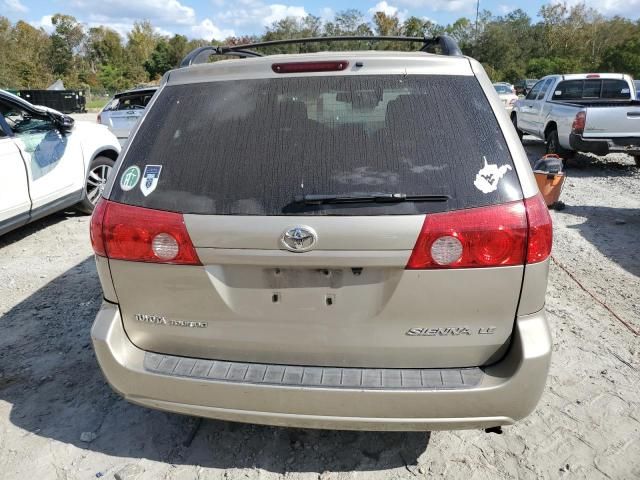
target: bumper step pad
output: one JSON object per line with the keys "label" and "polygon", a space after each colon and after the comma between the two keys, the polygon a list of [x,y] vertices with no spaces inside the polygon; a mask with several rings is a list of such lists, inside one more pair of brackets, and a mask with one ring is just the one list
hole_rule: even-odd
{"label": "bumper step pad", "polygon": [[478,367],[434,369],[396,369],[350,368],[295,366],[198,359],[146,352],[144,359],[144,369],[151,373],[216,381],[294,387],[338,388],[353,389],[406,390],[424,389],[428,390],[449,389],[462,389],[478,387],[485,373]]}

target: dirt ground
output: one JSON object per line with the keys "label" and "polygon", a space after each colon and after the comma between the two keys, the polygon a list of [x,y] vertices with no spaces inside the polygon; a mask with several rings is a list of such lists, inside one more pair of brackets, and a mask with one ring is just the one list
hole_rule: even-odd
{"label": "dirt ground", "polygon": [[[640,478],[640,351],[640,315],[640,171],[626,155],[610,155],[606,160],[583,156],[568,171],[569,179],[562,196],[567,208],[552,212],[556,230],[546,306],[554,336],[554,354],[547,388],[535,413],[517,425],[505,428],[502,435],[473,431],[418,433],[371,433],[320,431],[276,428],[197,419],[150,410],[127,403],[111,391],[98,369],[88,334],[101,297],[88,236],[88,218],[71,212],[57,214],[0,238],[0,478],[5,479],[217,479],[396,479],[434,477],[477,479],[500,478],[598,478],[627,479]],[[539,157],[544,147],[532,139],[525,144],[532,160]]]}

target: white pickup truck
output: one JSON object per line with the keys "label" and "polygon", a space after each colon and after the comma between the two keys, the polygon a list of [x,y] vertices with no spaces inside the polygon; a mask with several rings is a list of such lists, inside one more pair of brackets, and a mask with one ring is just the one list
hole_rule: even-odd
{"label": "white pickup truck", "polygon": [[636,88],[631,77],[621,74],[573,74],[571,75],[551,75],[543,78],[536,83],[525,98],[518,100],[511,114],[511,120],[521,138],[523,134],[530,134],[545,140],[548,153],[556,153],[565,158],[578,151],[605,155],[611,152],[624,152],[633,156],[637,165],[640,166],[640,102],[637,98]]}

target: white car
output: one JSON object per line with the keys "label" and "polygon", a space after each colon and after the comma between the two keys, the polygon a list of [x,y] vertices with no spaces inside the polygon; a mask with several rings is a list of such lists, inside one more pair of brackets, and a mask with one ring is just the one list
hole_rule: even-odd
{"label": "white car", "polygon": [[115,136],[104,126],[83,122],[75,123],[71,117],[46,107],[35,106],[12,94],[0,90],[0,235],[49,214],[74,205],[83,212],[90,213],[101,194],[120,150],[120,145]]}
{"label": "white car", "polygon": [[506,110],[510,112],[514,107],[519,97],[515,93],[513,87],[506,83],[495,83],[493,85],[500,99]]}

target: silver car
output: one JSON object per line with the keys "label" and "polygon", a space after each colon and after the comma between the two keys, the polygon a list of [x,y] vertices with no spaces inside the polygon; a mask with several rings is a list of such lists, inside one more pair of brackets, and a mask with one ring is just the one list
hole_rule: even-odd
{"label": "silver car", "polygon": [[134,403],[173,412],[251,423],[332,429],[415,430],[494,427],[514,423],[534,410],[546,382],[552,345],[544,308],[552,232],[551,221],[519,139],[482,66],[447,42],[442,49],[450,55],[423,52],[361,51],[260,56],[248,46],[207,48],[251,58],[193,65],[202,55],[191,55],[183,67],[169,73],[135,129],[92,219],[91,234],[105,299],[92,328],[92,339],[101,369],[115,390]]}
{"label": "silver car", "polygon": [[149,87],[130,90],[116,94],[113,99],[109,101],[98,115],[97,122],[106,125],[116,136],[123,145],[127,140],[132,129],[143,115],[146,107],[152,98],[158,87]]}

